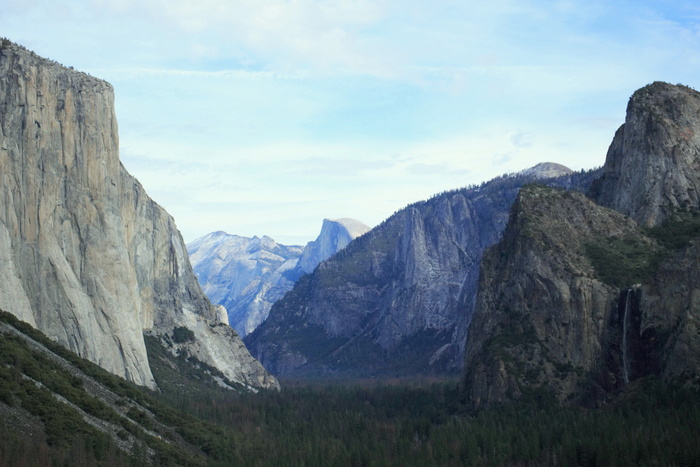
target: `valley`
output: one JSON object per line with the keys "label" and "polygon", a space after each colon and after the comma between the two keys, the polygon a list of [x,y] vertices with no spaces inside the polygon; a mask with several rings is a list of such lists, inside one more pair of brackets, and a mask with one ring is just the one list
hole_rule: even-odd
{"label": "valley", "polygon": [[351,218],[325,219],[319,237],[305,247],[280,245],[268,237],[243,237],[215,232],[186,246],[171,216],[151,198],[120,162],[113,87],[109,83],[43,58],[4,38],[0,44],[0,275],[0,447],[0,465],[642,465],[690,465],[700,463],[700,342],[697,323],[700,318],[700,93],[687,86],[653,82],[631,95],[624,123],[614,135],[603,167],[575,172],[551,161],[467,187],[448,190],[404,207],[372,229]]}

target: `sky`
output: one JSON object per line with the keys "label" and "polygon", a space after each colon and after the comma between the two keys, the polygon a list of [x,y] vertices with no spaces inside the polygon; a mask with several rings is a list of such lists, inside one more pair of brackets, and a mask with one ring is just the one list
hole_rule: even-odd
{"label": "sky", "polygon": [[601,166],[615,131],[624,121],[626,102],[636,89],[658,80],[700,88],[700,7],[696,1],[502,0],[489,1],[419,0],[3,0],[0,10],[0,35],[51,59],[106,80],[114,86],[122,163],[141,182],[151,197],[173,215],[186,243],[215,230],[249,237],[267,235],[284,244],[304,244],[317,236],[324,218],[352,217],[372,227],[407,205],[443,191],[471,185],[551,160],[577,170]]}

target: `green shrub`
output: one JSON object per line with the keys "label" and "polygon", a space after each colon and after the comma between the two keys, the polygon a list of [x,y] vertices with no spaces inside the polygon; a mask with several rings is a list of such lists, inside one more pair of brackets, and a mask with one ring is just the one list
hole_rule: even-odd
{"label": "green shrub", "polygon": [[651,243],[645,242],[638,238],[610,238],[591,242],[584,245],[586,255],[590,260],[598,277],[604,282],[619,288],[627,288],[634,284],[641,283],[650,278],[658,266],[664,254],[663,250]]}
{"label": "green shrub", "polygon": [[657,240],[661,244],[669,249],[679,249],[685,247],[691,240],[700,236],[700,213],[685,211],[677,211],[671,218],[667,220],[660,226],[646,229],[646,233]]}
{"label": "green shrub", "polygon": [[194,332],[186,327],[182,326],[174,327],[172,339],[176,343],[183,343],[193,341],[195,337]]}

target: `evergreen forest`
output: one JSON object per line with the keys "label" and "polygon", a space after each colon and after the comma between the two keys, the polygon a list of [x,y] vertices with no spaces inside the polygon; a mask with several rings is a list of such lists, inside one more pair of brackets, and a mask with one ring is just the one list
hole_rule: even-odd
{"label": "evergreen forest", "polygon": [[[633,382],[619,398],[600,408],[561,407],[545,393],[533,393],[514,404],[474,412],[469,409],[460,380],[426,380],[305,382],[283,381],[283,391],[239,392],[221,389],[196,371],[177,381],[163,380],[167,373],[157,372],[164,391],[156,393],[141,389],[74,355],[7,314],[0,315],[3,320],[70,361],[74,367],[66,368],[55,364],[26,339],[4,332],[0,339],[1,374],[0,391],[0,466],[36,465],[71,466],[211,465],[216,466],[273,466],[544,465],[700,465],[700,394],[694,390],[662,386],[653,377]],[[94,379],[119,396],[115,408],[107,406],[84,391]],[[93,421],[100,419],[115,422],[120,428],[118,439],[135,439],[130,449],[124,450]],[[89,424],[78,413],[90,413]],[[22,411],[30,414],[19,421]]]}

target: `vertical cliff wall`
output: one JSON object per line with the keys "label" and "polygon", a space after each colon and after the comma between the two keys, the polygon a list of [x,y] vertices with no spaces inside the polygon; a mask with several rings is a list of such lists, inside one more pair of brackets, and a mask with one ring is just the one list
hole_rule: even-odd
{"label": "vertical cliff wall", "polygon": [[621,341],[622,329],[616,312],[620,289],[600,279],[587,250],[593,245],[637,245],[640,250],[653,251],[657,246],[643,235],[636,224],[624,215],[597,205],[580,193],[563,191],[541,186],[530,186],[521,190],[513,209],[503,240],[484,254],[476,310],[468,334],[465,366],[467,388],[472,402],[477,406],[506,401],[538,388],[545,388],[562,400],[578,397],[594,373],[598,383],[610,390],[622,386]]}
{"label": "vertical cliff wall", "polygon": [[655,82],[636,91],[630,98],[625,122],[616,133],[607,155],[603,175],[592,187],[591,195],[598,203],[628,215],[641,225],[648,226],[659,225],[666,220],[679,208],[697,210],[700,205],[700,146],[700,93],[686,86]]}
{"label": "vertical cliff wall", "polygon": [[[3,39],[0,49],[0,279],[0,306],[33,325],[58,342],[116,374],[142,385],[156,386],[149,367],[143,337],[144,329],[158,336],[170,333],[175,326],[186,325],[194,330],[198,345],[192,344],[192,351],[199,359],[219,368],[229,379],[256,387],[275,383],[249,354],[233,331],[225,332],[215,323],[216,312],[202,292],[191,269],[182,239],[171,217],[147,195],[141,186],[120,164],[113,89],[108,83],[39,57]],[[223,354],[235,359],[230,363],[224,362]]]}

